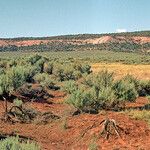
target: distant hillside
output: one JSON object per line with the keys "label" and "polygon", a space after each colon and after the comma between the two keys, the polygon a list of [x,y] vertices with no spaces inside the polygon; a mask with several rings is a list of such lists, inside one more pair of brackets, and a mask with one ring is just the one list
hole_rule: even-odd
{"label": "distant hillside", "polygon": [[31,37],[11,38],[0,38],[0,51],[62,51],[83,50],[95,50],[93,49],[102,50],[122,51],[137,52],[150,52],[150,31],[139,31],[135,32],[118,33],[102,34],[88,34],[68,35],[57,36],[47,37],[35,37],[37,38]]}

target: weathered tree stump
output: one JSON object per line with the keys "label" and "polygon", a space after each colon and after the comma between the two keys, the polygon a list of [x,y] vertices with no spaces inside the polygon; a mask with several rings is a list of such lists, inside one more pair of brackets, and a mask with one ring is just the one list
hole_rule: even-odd
{"label": "weathered tree stump", "polygon": [[114,119],[110,119],[108,118],[104,120],[100,123],[100,125],[103,124],[102,130],[100,134],[101,135],[105,134],[106,135],[105,138],[106,139],[108,140],[110,135],[113,135],[112,130],[114,130],[117,136],[121,138],[120,134],[119,133],[119,129],[123,130],[122,129],[122,128],[117,125],[115,120]]}

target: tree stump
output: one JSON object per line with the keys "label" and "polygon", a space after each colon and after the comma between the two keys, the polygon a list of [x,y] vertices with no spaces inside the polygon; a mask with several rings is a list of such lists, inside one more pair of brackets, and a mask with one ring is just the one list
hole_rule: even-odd
{"label": "tree stump", "polygon": [[110,119],[108,118],[104,120],[100,123],[100,125],[103,124],[102,130],[100,134],[101,136],[104,135],[105,135],[105,139],[107,139],[108,140],[110,135],[112,135],[114,134],[110,131],[114,130],[116,134],[120,139],[121,137],[119,133],[119,130],[117,129],[121,129],[122,131],[122,128],[117,125],[115,120],[114,119]]}

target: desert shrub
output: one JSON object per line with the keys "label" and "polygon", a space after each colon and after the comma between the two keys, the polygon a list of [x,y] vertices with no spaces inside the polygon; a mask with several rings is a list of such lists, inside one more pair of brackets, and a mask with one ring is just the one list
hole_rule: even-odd
{"label": "desert shrub", "polygon": [[91,72],[91,66],[87,64],[83,64],[85,65],[82,65],[81,69],[81,73],[85,73],[90,74]]}
{"label": "desert shrub", "polygon": [[5,73],[3,72],[5,72],[3,68],[0,68],[0,75],[3,74]]}
{"label": "desert shrub", "polygon": [[[133,78],[124,78],[118,81],[114,81],[113,74],[114,73],[109,73],[107,70],[99,72],[97,75],[88,75],[83,82],[85,86],[85,88],[80,88],[83,86],[81,85],[76,88],[75,89],[73,83],[66,88],[69,89],[74,89],[70,91],[68,89],[70,96],[70,100],[69,103],[71,103],[74,107],[78,108],[77,107],[81,110],[88,106],[94,109],[109,109],[116,108],[120,105],[118,104],[124,103],[124,101],[135,101],[138,95],[137,91],[135,87],[135,80],[134,83],[131,79]],[[72,87],[74,87],[73,88],[69,88]]]}
{"label": "desert shrub", "polygon": [[78,88],[78,87],[75,81],[71,80],[67,81],[65,81],[62,89],[64,90],[62,91],[68,92],[66,93],[70,94],[77,90]]}
{"label": "desert shrub", "polygon": [[17,98],[13,100],[14,107],[15,106],[22,107],[23,103],[23,101]]}
{"label": "desert shrub", "polygon": [[98,150],[99,148],[96,142],[97,138],[96,140],[96,137],[93,137],[88,147],[89,150]]}
{"label": "desert shrub", "polygon": [[40,150],[40,148],[36,143],[28,141],[26,142],[20,142],[20,141],[18,137],[9,137],[5,139],[0,141],[0,149],[3,150]]}
{"label": "desert shrub", "polygon": [[144,81],[140,81],[140,86],[139,95],[143,96],[150,95],[150,80],[148,81],[144,80],[146,81],[142,80]]}
{"label": "desert shrub", "polygon": [[67,103],[72,105],[81,112],[87,107],[91,107],[92,103],[92,96],[89,92],[85,91],[82,90],[82,89],[78,89],[74,91],[69,97],[66,101]]}
{"label": "desert shrub", "polygon": [[108,87],[101,89],[99,92],[98,98],[94,100],[98,103],[99,107],[100,108],[105,108],[103,109],[111,108],[116,101],[117,103],[117,99],[115,93],[115,92],[111,87]]}
{"label": "desert shrub", "polygon": [[143,120],[147,122],[148,122],[149,126],[150,124],[150,111],[148,110],[140,110],[142,111],[136,110],[127,110],[123,113],[127,114],[132,118],[138,120]]}
{"label": "desert shrub", "polygon": [[35,87],[31,87],[33,86],[29,84],[24,84],[24,85],[19,88],[18,87],[17,93],[18,93],[22,96],[28,99],[28,101],[35,101],[42,102],[46,102],[45,96],[46,98],[50,96],[49,95],[46,91],[45,88],[40,85]]}
{"label": "desert shrub", "polygon": [[61,64],[59,64],[55,65],[53,70],[54,70],[53,72],[56,77],[57,77],[59,81],[73,80],[77,80],[82,77],[83,74],[87,74],[91,73],[90,68],[92,68],[88,65],[84,65],[82,66],[81,64],[67,63],[63,65]]}
{"label": "desert shrub", "polygon": [[33,65],[39,60],[43,57],[37,54],[34,55],[28,58],[28,62],[32,63],[30,64]]}
{"label": "desert shrub", "polygon": [[136,78],[131,75],[130,76],[129,74],[125,76],[122,80],[126,81],[132,84],[134,84],[136,91],[140,92],[139,91],[141,90],[140,81]]}
{"label": "desert shrub", "polygon": [[131,101],[135,101],[138,96],[137,90],[136,89],[134,83],[131,83],[127,81],[122,80],[118,80],[120,81],[116,81],[114,84],[114,88],[113,86],[115,93],[115,95],[118,97],[116,98],[120,100]]}
{"label": "desert shrub", "polygon": [[0,76],[0,95],[9,95],[10,92],[14,90],[13,89],[12,82],[10,78],[7,77],[9,76],[7,76],[3,74],[3,75]]}
{"label": "desert shrub", "polygon": [[82,64],[78,62],[77,62],[73,64],[74,69],[81,72],[82,74],[85,73],[90,74],[91,72],[91,66],[87,64]]}
{"label": "desert shrub", "polygon": [[54,73],[53,72],[53,63],[51,62],[47,62],[49,63],[45,63],[44,66],[44,72],[50,74]]}
{"label": "desert shrub", "polygon": [[91,74],[92,75],[87,76],[87,79],[86,77],[84,83],[89,86],[91,87],[93,86],[97,89],[99,90],[104,88],[105,87],[111,87],[113,84],[114,79],[113,77],[113,73],[110,73],[106,70],[104,70],[95,75]]}
{"label": "desert shrub", "polygon": [[[115,92],[113,88],[113,73],[110,73],[106,71],[102,71],[97,75],[90,75],[86,77],[84,83],[86,86],[84,89],[82,84],[77,89],[76,87],[75,89],[73,85],[73,91],[69,91],[71,95],[69,101],[73,106],[77,108],[77,107],[81,110],[85,109],[85,107],[89,107],[93,109],[107,109],[109,106],[109,108],[113,106],[117,99],[116,98]],[[69,89],[71,89],[70,87]]]}
{"label": "desert shrub", "polygon": [[25,69],[24,68],[20,66],[15,66],[17,67],[13,67],[6,72],[6,76],[8,76],[8,77],[11,81],[11,83],[14,89],[16,89],[24,83],[25,83],[26,79]]}
{"label": "desert shrub", "polygon": [[36,74],[40,72],[40,69],[39,68],[35,66],[28,65],[26,66],[25,67],[26,81],[30,83],[33,82],[34,79],[33,78]]}
{"label": "desert shrub", "polygon": [[45,73],[39,73],[34,76],[34,80],[36,83],[40,83],[44,81],[45,79],[49,77],[49,75]]}
{"label": "desert shrub", "polygon": [[74,80],[78,80],[79,79],[83,76],[81,72],[77,70],[76,69],[73,73]]}
{"label": "desert shrub", "polygon": [[0,63],[0,68],[7,68],[7,64],[8,62],[4,60],[1,60]]}
{"label": "desert shrub", "polygon": [[15,90],[17,90],[17,88],[24,84],[26,79],[25,72],[25,70],[20,66],[16,66],[18,67],[13,67],[10,69],[6,71],[6,74],[2,74],[0,77],[0,95],[7,95],[11,92]]}
{"label": "desert shrub", "polygon": [[9,60],[9,62],[7,64],[7,68],[13,67],[14,65],[14,67],[17,66],[17,60],[13,59]]}
{"label": "desert shrub", "polygon": [[74,76],[74,70],[72,66],[71,65],[67,65],[57,64],[54,68],[54,75],[57,77],[59,81],[74,80],[75,79]]}
{"label": "desert shrub", "polygon": [[74,73],[73,75],[74,71],[74,70],[72,66],[66,65],[65,65],[63,70],[64,80],[74,80],[75,78],[74,77]]}
{"label": "desert shrub", "polygon": [[63,67],[61,64],[58,64],[54,66],[54,69],[53,74],[57,77],[59,81],[64,81]]}
{"label": "desert shrub", "polygon": [[40,71],[42,74],[44,71],[44,63],[46,62],[46,58],[42,58],[36,62],[35,65]]}
{"label": "desert shrub", "polygon": [[54,84],[55,85],[53,80],[52,80],[48,74],[44,73],[38,73],[40,74],[36,74],[34,77],[35,82],[39,83],[41,86],[48,88],[53,88]]}

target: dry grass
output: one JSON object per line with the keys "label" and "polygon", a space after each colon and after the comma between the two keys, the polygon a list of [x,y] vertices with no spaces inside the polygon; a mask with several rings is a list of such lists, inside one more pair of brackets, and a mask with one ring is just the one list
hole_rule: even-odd
{"label": "dry grass", "polygon": [[102,70],[106,69],[111,72],[114,72],[115,74],[115,78],[119,79],[120,78],[128,74],[130,74],[139,79],[146,80],[150,80],[150,65],[132,65],[134,64],[130,65],[117,63],[94,63],[96,64],[91,64],[92,68],[92,71],[95,73],[97,73]]}
{"label": "dry grass", "polygon": [[128,110],[124,112],[124,113],[128,115],[132,118],[138,120],[143,120],[146,121],[150,126],[150,111],[148,110],[140,110],[142,111],[138,110]]}

